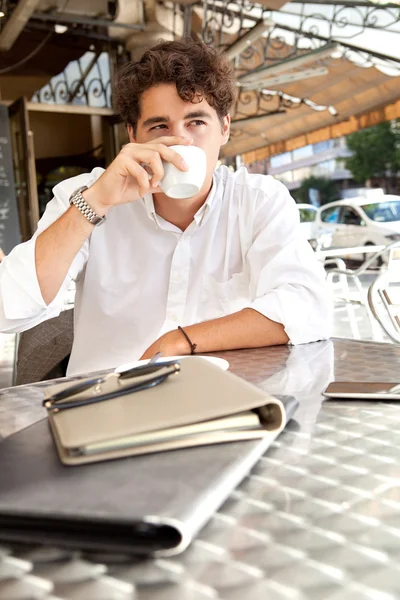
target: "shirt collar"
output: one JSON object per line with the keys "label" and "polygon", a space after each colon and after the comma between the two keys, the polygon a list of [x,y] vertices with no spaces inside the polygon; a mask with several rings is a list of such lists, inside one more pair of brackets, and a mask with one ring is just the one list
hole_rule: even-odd
{"label": "shirt collar", "polygon": [[157,221],[157,216],[155,210],[153,198],[153,195],[150,193],[143,196],[143,200],[146,210],[148,217],[154,221],[158,226],[159,224]]}
{"label": "shirt collar", "polygon": [[[203,224],[205,218],[209,213],[214,200],[216,194],[217,184],[216,177],[214,173],[213,178],[212,186],[210,191],[205,202],[194,215],[194,219],[195,223],[199,226]],[[156,213],[154,204],[153,195],[150,193],[143,196],[143,200],[146,210],[148,217],[154,221],[158,227],[161,227],[160,219]]]}
{"label": "shirt collar", "polygon": [[209,214],[210,211],[215,198],[216,190],[217,185],[215,175],[213,175],[213,179],[212,186],[205,202],[195,214],[194,219],[197,225],[201,225],[204,221],[205,217]]}

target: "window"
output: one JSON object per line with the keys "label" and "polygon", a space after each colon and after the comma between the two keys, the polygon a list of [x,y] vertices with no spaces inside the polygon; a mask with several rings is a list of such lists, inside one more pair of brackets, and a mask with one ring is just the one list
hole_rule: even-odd
{"label": "window", "polygon": [[306,158],[307,158],[313,155],[313,149],[312,145],[306,145],[308,146],[301,147],[297,149],[293,150],[293,161],[300,160]]}
{"label": "window", "polygon": [[339,222],[348,225],[354,225],[359,226],[364,225],[364,223],[361,218],[359,214],[353,209],[348,207],[344,207]]}
{"label": "window", "polygon": [[362,208],[369,218],[376,222],[385,222],[400,221],[400,201],[387,201],[385,202],[380,202],[363,205]]}
{"label": "window", "polygon": [[333,147],[333,140],[328,140],[324,141],[313,144],[313,153],[316,154],[327,151]]}
{"label": "window", "polygon": [[274,175],[274,178],[277,179],[286,185],[292,182],[293,181],[292,176],[293,172],[292,171],[288,171],[281,174],[278,174]]}
{"label": "window", "polygon": [[331,140],[333,144],[332,147],[334,148],[338,148],[347,149],[346,140],[346,138],[345,137],[341,137],[339,138],[338,138]]}
{"label": "window", "polygon": [[314,170],[314,174],[320,176],[328,176],[332,174],[335,170],[336,165],[334,159],[333,159],[321,162],[317,165],[315,165]]}
{"label": "window", "polygon": [[299,208],[299,212],[300,220],[301,223],[306,222],[313,222],[315,219],[316,213],[316,209],[310,208]]}
{"label": "window", "polygon": [[340,206],[334,206],[321,211],[321,219],[323,222],[332,223],[337,223],[338,221],[339,214],[340,210]]}
{"label": "window", "polygon": [[287,152],[279,155],[273,156],[272,156],[270,160],[270,165],[272,169],[278,168],[291,163],[292,159],[291,152]]}
{"label": "window", "polygon": [[293,181],[298,181],[300,182],[305,179],[311,176],[312,174],[312,167],[304,167],[293,170]]}

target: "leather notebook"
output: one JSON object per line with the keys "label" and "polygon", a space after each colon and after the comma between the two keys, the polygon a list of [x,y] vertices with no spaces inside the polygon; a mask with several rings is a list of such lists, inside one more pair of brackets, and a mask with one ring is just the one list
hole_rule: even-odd
{"label": "leather notebook", "polygon": [[[261,438],[271,431],[279,433],[286,424],[286,410],[280,399],[269,395],[256,386],[200,357],[182,358],[179,364],[160,363],[155,374],[120,380],[119,373],[110,373],[97,385],[86,387],[92,380],[81,380],[73,395],[65,398],[65,390],[72,388],[70,383],[62,383],[46,389],[45,405],[48,410],[48,419],[60,460],[67,465],[78,465],[129,456],[232,441]],[[146,387],[147,383],[170,369],[170,374],[154,387]],[[51,398],[63,399],[52,404]],[[132,381],[137,388],[132,392]],[[137,391],[138,381],[142,388]],[[97,402],[99,397],[107,398]]]}
{"label": "leather notebook", "polygon": [[[0,442],[0,542],[18,542],[49,545],[94,551],[160,556],[170,556],[182,552],[235,488],[246,476],[278,435],[276,431],[267,431],[261,439],[180,449],[172,452],[160,452],[71,468],[62,465],[58,459],[46,418]],[[288,421],[296,407],[293,397],[279,397]]]}

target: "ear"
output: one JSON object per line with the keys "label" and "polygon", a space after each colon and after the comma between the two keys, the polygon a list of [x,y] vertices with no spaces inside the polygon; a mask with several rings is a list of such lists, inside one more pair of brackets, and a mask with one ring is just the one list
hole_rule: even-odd
{"label": "ear", "polygon": [[135,135],[134,137],[133,127],[130,125],[128,125],[127,128],[129,139],[130,142],[136,142]]}
{"label": "ear", "polygon": [[230,133],[230,129],[231,119],[230,114],[229,114],[224,117],[223,121],[222,130],[222,142],[221,146],[224,145],[228,142]]}

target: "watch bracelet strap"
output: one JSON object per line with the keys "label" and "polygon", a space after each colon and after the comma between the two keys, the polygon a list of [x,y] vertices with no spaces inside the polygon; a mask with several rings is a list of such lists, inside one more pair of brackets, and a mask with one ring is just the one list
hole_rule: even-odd
{"label": "watch bracelet strap", "polygon": [[84,191],[89,188],[87,186],[83,186],[74,191],[69,200],[71,205],[73,204],[87,219],[91,224],[96,225],[104,222],[105,218],[98,215],[90,206],[86,201],[82,195],[82,191]]}

